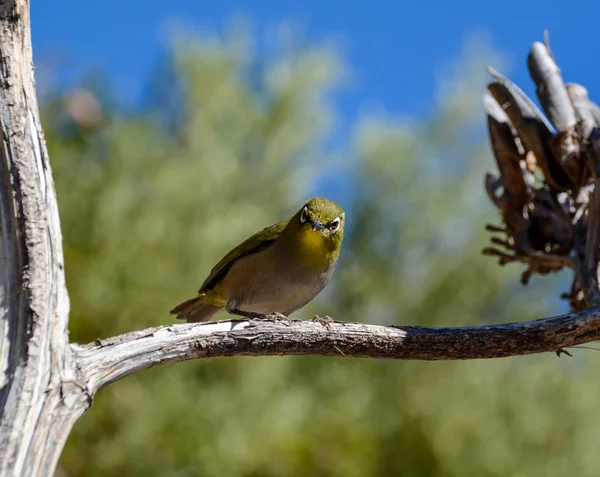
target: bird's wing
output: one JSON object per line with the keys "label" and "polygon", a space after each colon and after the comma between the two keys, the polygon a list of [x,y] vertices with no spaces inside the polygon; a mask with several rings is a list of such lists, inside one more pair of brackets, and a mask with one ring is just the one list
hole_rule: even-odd
{"label": "bird's wing", "polygon": [[215,265],[197,293],[202,293],[213,288],[220,280],[222,280],[235,261],[243,257],[257,252],[266,248],[274,242],[279,236],[290,220],[286,219],[278,223],[269,226],[250,237],[232,250]]}

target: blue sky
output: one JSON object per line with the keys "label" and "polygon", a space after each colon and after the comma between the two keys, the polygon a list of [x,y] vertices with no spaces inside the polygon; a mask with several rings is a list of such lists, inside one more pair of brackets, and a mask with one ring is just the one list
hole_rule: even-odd
{"label": "blue sky", "polygon": [[171,20],[179,20],[200,31],[220,29],[236,15],[250,18],[259,37],[284,20],[302,26],[308,40],[317,43],[332,40],[341,45],[343,55],[351,70],[353,80],[350,88],[335,97],[342,125],[338,138],[343,143],[347,140],[348,126],[364,108],[381,107],[393,116],[424,115],[435,105],[440,71],[459,55],[467,39],[483,33],[493,48],[508,57],[511,65],[510,77],[532,96],[534,91],[526,66],[526,56],[532,41],[542,40],[543,28],[550,31],[551,47],[567,81],[576,81],[586,86],[592,98],[600,102],[600,63],[597,58],[600,0],[581,0],[570,3],[556,0],[465,0],[445,1],[358,0],[254,0],[172,0],[168,2],[153,0],[106,0],[99,2],[80,0],[52,0],[32,3],[32,23],[34,58],[37,63],[49,58],[59,58],[59,76],[73,78],[90,68],[105,70],[124,96],[130,96],[133,103],[142,91],[165,45],[165,27]]}
{"label": "blue sky", "polygon": [[351,68],[353,85],[336,99],[339,110],[348,121],[366,106],[381,106],[394,115],[424,115],[435,102],[437,78],[441,68],[458,55],[466,39],[481,32],[488,33],[491,46],[507,55],[512,63],[511,77],[529,93],[533,92],[525,64],[526,54],[532,41],[541,39],[544,27],[550,29],[551,45],[566,79],[585,84],[593,100],[600,98],[600,65],[597,59],[597,21],[600,16],[600,2],[593,0],[574,1],[571,5],[557,0],[490,0],[426,1],[372,0],[368,1],[336,0],[323,1],[231,0],[208,1],[196,0],[173,0],[169,2],[154,0],[106,0],[99,2],[76,0],[32,2],[32,21],[34,56],[37,60],[59,56],[63,75],[73,77],[91,67],[103,69],[110,74],[121,94],[133,100],[142,89],[165,43],[165,25],[169,20],[178,19],[199,30],[220,29],[232,16],[241,15],[250,18],[259,34],[282,21],[291,21],[302,26],[308,40],[318,42],[333,39],[341,45],[344,56]]}

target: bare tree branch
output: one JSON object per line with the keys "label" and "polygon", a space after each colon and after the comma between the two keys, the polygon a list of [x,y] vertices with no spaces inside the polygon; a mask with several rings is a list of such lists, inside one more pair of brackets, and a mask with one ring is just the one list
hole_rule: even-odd
{"label": "bare tree branch", "polygon": [[188,360],[224,356],[261,356],[304,355],[337,357],[427,360],[445,360],[495,358],[547,352],[560,353],[564,348],[600,339],[600,307],[579,312],[534,321],[485,326],[438,328],[428,328],[413,326],[382,326],[340,322],[333,322],[328,326],[308,321],[294,321],[290,323],[279,321],[269,322],[257,320],[175,325],[151,328],[84,345],[71,344],[83,382],[87,384],[87,392],[92,396],[103,387],[130,374],[162,364]]}

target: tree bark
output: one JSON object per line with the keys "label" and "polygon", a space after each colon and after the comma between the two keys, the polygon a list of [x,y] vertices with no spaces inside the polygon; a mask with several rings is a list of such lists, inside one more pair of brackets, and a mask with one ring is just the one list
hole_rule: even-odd
{"label": "tree bark", "polygon": [[22,0],[0,1],[0,130],[2,141],[0,152],[0,255],[2,276],[0,286],[0,454],[0,476],[29,476],[48,475],[52,473],[70,429],[75,421],[90,405],[83,388],[77,386],[68,342],[67,327],[69,307],[63,268],[62,242],[55,194],[47,152],[40,123],[34,84],[28,2]]}
{"label": "tree bark", "polygon": [[104,386],[128,375],[157,365],[195,359],[223,356],[267,356],[304,355],[355,358],[374,358],[428,360],[459,360],[504,357],[546,352],[566,353],[565,348],[600,339],[600,309],[590,309],[582,312],[533,321],[488,326],[433,328],[410,326],[382,326],[340,322],[334,322],[326,325],[307,321],[267,322],[257,320],[225,321],[214,323],[163,326],[130,333],[84,345],[71,344],[82,379],[87,385],[87,392],[91,397]]}
{"label": "tree bark", "polygon": [[[69,308],[63,266],[62,241],[55,192],[35,94],[29,20],[28,0],[0,0],[0,261],[0,477],[17,476],[37,477],[53,475],[61,450],[74,423],[89,407],[96,392],[104,386],[127,375],[159,364],[217,356],[317,355],[326,356],[433,360],[491,358],[552,351],[559,354],[564,348],[600,338],[600,310],[596,308],[538,321],[492,326],[435,329],[416,327],[379,326],[336,322],[325,325],[309,322],[226,321],[217,323],[161,326],[83,345],[69,344],[67,329]],[[598,233],[591,231],[588,238],[589,260],[596,265],[598,245]],[[510,260],[542,260],[533,252],[524,248]],[[550,257],[538,269],[542,271],[571,262]],[[596,303],[597,283],[596,279],[587,281],[589,300]]]}

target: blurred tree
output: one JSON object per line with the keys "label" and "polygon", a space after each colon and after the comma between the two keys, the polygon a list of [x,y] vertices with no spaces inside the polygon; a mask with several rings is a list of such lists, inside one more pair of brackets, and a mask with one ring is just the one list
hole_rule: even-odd
{"label": "blurred tree", "polygon": [[[342,260],[332,284],[320,298],[296,315],[306,319],[316,311],[350,321],[435,325],[457,325],[539,317],[550,311],[549,280],[535,280],[525,291],[514,284],[519,272],[501,269],[479,255],[485,240],[482,227],[492,213],[482,189],[483,170],[491,166],[477,91],[483,91],[482,56],[489,60],[492,52],[466,52],[436,109],[424,120],[399,122],[373,115],[357,123],[353,141],[336,157],[323,145],[335,117],[329,102],[343,73],[343,64],[333,49],[283,47],[277,56],[256,55],[249,35],[232,34],[223,39],[186,36],[176,41],[169,61],[160,68],[152,90],[154,109],[126,114],[113,104],[91,83],[47,100],[43,120],[53,163],[64,234],[68,283],[72,302],[71,337],[80,342],[168,322],[167,308],[197,288],[214,261],[252,231],[294,211],[319,179],[318,194],[331,196],[323,163],[336,164],[335,175],[349,177],[340,200],[347,211],[349,229]],[[61,460],[60,471],[67,476],[318,476],[512,476],[595,475],[600,464],[591,449],[596,422],[591,396],[597,396],[597,362],[579,355],[565,367],[550,354],[538,357],[472,362],[429,363],[307,358],[243,358],[217,359],[161,367],[114,384],[99,394],[92,409],[76,425]]]}

